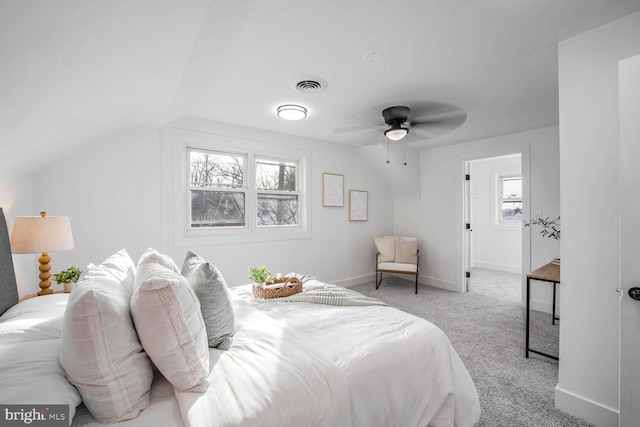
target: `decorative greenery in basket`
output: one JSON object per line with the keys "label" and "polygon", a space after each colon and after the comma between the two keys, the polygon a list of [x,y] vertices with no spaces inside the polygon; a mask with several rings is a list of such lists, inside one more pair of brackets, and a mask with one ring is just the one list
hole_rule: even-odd
{"label": "decorative greenery in basket", "polygon": [[267,299],[285,297],[298,293],[302,291],[302,281],[296,277],[291,277],[276,275],[276,277],[272,276],[265,265],[258,267],[248,267],[249,278],[254,281],[253,290],[252,290],[254,297],[262,299]]}
{"label": "decorative greenery in basket", "polygon": [[77,283],[78,280],[82,272],[78,267],[73,266],[69,268],[58,273],[52,275],[52,279],[58,284],[69,283]]}
{"label": "decorative greenery in basket", "polygon": [[538,225],[542,227],[540,233],[543,237],[547,237],[552,238],[558,240],[560,239],[560,217],[555,219],[551,219],[548,217],[544,218],[540,217],[535,217],[537,218],[532,218],[530,222],[523,221],[524,227],[528,227],[532,225]]}
{"label": "decorative greenery in basket", "polygon": [[260,266],[262,267],[257,267],[249,266],[248,270],[249,274],[248,273],[249,278],[253,280],[256,283],[266,283],[273,280],[273,278],[265,265]]}

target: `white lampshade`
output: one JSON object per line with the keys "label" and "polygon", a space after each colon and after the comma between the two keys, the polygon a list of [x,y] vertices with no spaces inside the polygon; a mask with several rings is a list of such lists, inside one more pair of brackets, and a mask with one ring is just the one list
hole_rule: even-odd
{"label": "white lampshade", "polygon": [[57,251],[73,249],[74,245],[69,217],[61,216],[43,216],[44,212],[41,216],[16,217],[14,222],[13,231],[11,237],[11,245],[12,253],[18,254],[43,253],[53,251]]}

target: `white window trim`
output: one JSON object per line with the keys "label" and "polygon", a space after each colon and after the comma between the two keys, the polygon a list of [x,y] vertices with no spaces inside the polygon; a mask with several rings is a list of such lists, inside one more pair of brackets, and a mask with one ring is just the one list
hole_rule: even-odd
{"label": "white window trim", "polygon": [[[180,129],[174,131],[173,152],[173,170],[174,242],[177,247],[289,240],[311,238],[311,190],[310,185],[311,151],[289,146],[282,146],[261,141],[240,139],[224,135],[219,135]],[[248,190],[245,211],[245,226],[222,228],[204,228],[194,229],[190,227],[189,214],[190,195],[188,183],[189,175],[187,155],[188,148],[243,154],[248,153],[245,186]],[[299,224],[283,226],[257,226],[255,222],[257,197],[257,191],[248,189],[255,181],[255,157],[291,161],[298,163],[299,213]]]}
{"label": "white window trim", "polygon": [[492,215],[493,219],[492,226],[493,229],[504,230],[520,230],[522,227],[522,221],[503,221],[501,217],[501,203],[502,199],[501,194],[502,188],[501,183],[502,179],[507,178],[519,177],[522,178],[522,174],[520,170],[510,169],[509,170],[505,170],[494,173],[494,178],[492,184],[493,188],[492,194],[493,192]]}

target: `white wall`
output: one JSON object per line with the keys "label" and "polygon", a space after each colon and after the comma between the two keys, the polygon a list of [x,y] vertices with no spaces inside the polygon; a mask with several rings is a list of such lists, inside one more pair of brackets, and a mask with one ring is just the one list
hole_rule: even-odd
{"label": "white wall", "polygon": [[[90,262],[98,263],[119,249],[126,248],[135,261],[148,246],[160,247],[160,174],[159,131],[152,128],[139,128],[124,131],[93,143],[63,160],[50,166],[47,170],[36,175],[35,198],[37,211],[43,210],[52,215],[65,215],[70,217],[75,246],[73,250],[50,253],[53,273],[74,265],[82,269]],[[53,288],[57,289],[59,285],[53,284]]]}
{"label": "white wall", "polygon": [[[462,210],[462,165],[465,159],[489,157],[511,153],[528,146],[530,166],[523,164],[523,169],[530,167],[530,207],[525,207],[533,212],[538,211],[550,216],[559,216],[559,187],[558,126],[545,128],[460,144],[424,150],[420,155],[421,168],[420,172],[421,194],[418,199],[402,198],[396,199],[394,218],[396,233],[418,235],[421,246],[421,281],[431,285],[453,290],[459,290],[458,278],[462,257],[461,249],[462,221],[458,222],[458,216]],[[527,269],[531,266],[538,267],[559,256],[559,244],[555,240],[544,238],[526,228],[523,234],[524,245],[522,269]],[[532,290],[533,308],[550,312],[552,297],[551,287],[541,286]]]}
{"label": "white wall", "polygon": [[[9,233],[11,236],[14,219],[17,216],[29,216],[38,215],[40,211],[35,211],[33,201],[33,181],[32,176],[7,170],[0,172],[0,207],[3,208],[7,223]],[[18,285],[18,291],[20,296],[32,292],[37,291],[39,282],[38,273],[38,255],[24,254],[13,255],[14,268]]]}
{"label": "white wall", "polygon": [[473,161],[471,165],[471,201],[472,247],[471,266],[509,272],[522,273],[522,222],[519,221],[513,224],[497,224],[496,219],[499,212],[497,206],[499,188],[496,184],[498,177],[507,175],[522,176],[521,156],[503,156]]}
{"label": "white wall", "polygon": [[556,395],[556,404],[559,408],[591,421],[599,426],[618,426],[619,370],[618,308],[619,260],[618,128],[618,60],[640,53],[640,13],[636,13],[562,42],[559,46],[561,194],[562,206],[562,262],[560,291],[562,308],[559,379]]}
{"label": "white wall", "polygon": [[[149,245],[166,253],[181,263],[187,249],[192,249],[219,267],[230,286],[247,283],[247,266],[265,264],[274,272],[298,272],[312,274],[325,281],[340,281],[346,285],[374,277],[374,236],[391,233],[393,229],[392,194],[368,165],[361,165],[358,150],[350,147],[201,120],[183,120],[166,127],[178,126],[212,134],[225,134],[273,145],[276,149],[285,150],[289,147],[304,147],[311,151],[311,238],[276,242],[217,244],[193,247],[176,246],[173,232],[172,159],[165,156],[171,149],[172,140],[160,138],[161,130],[151,128],[131,129],[96,142],[63,161],[55,164],[36,176],[35,198],[38,202],[36,209],[71,217],[76,249],[52,254],[53,272],[71,265],[85,266],[89,262],[99,262],[118,249],[126,248],[135,261]],[[345,192],[345,208],[323,208],[321,198],[321,177],[323,171],[344,174]],[[369,220],[364,222],[349,222],[347,193],[350,188],[369,191]]]}

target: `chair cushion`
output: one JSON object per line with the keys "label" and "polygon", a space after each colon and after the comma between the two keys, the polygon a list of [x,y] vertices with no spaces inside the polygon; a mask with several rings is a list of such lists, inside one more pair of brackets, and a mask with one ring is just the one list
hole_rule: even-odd
{"label": "chair cushion", "polygon": [[395,262],[396,252],[395,254],[396,248],[395,243],[397,238],[393,236],[375,237],[375,242],[377,250],[380,254],[378,257],[378,262]]}
{"label": "chair cushion", "polygon": [[408,272],[415,273],[417,270],[417,266],[414,262],[413,264],[407,263],[384,262],[378,264],[378,270],[389,270],[401,272]]}
{"label": "chair cushion", "polygon": [[395,263],[404,263],[417,264],[417,240],[401,239],[395,240]]}

